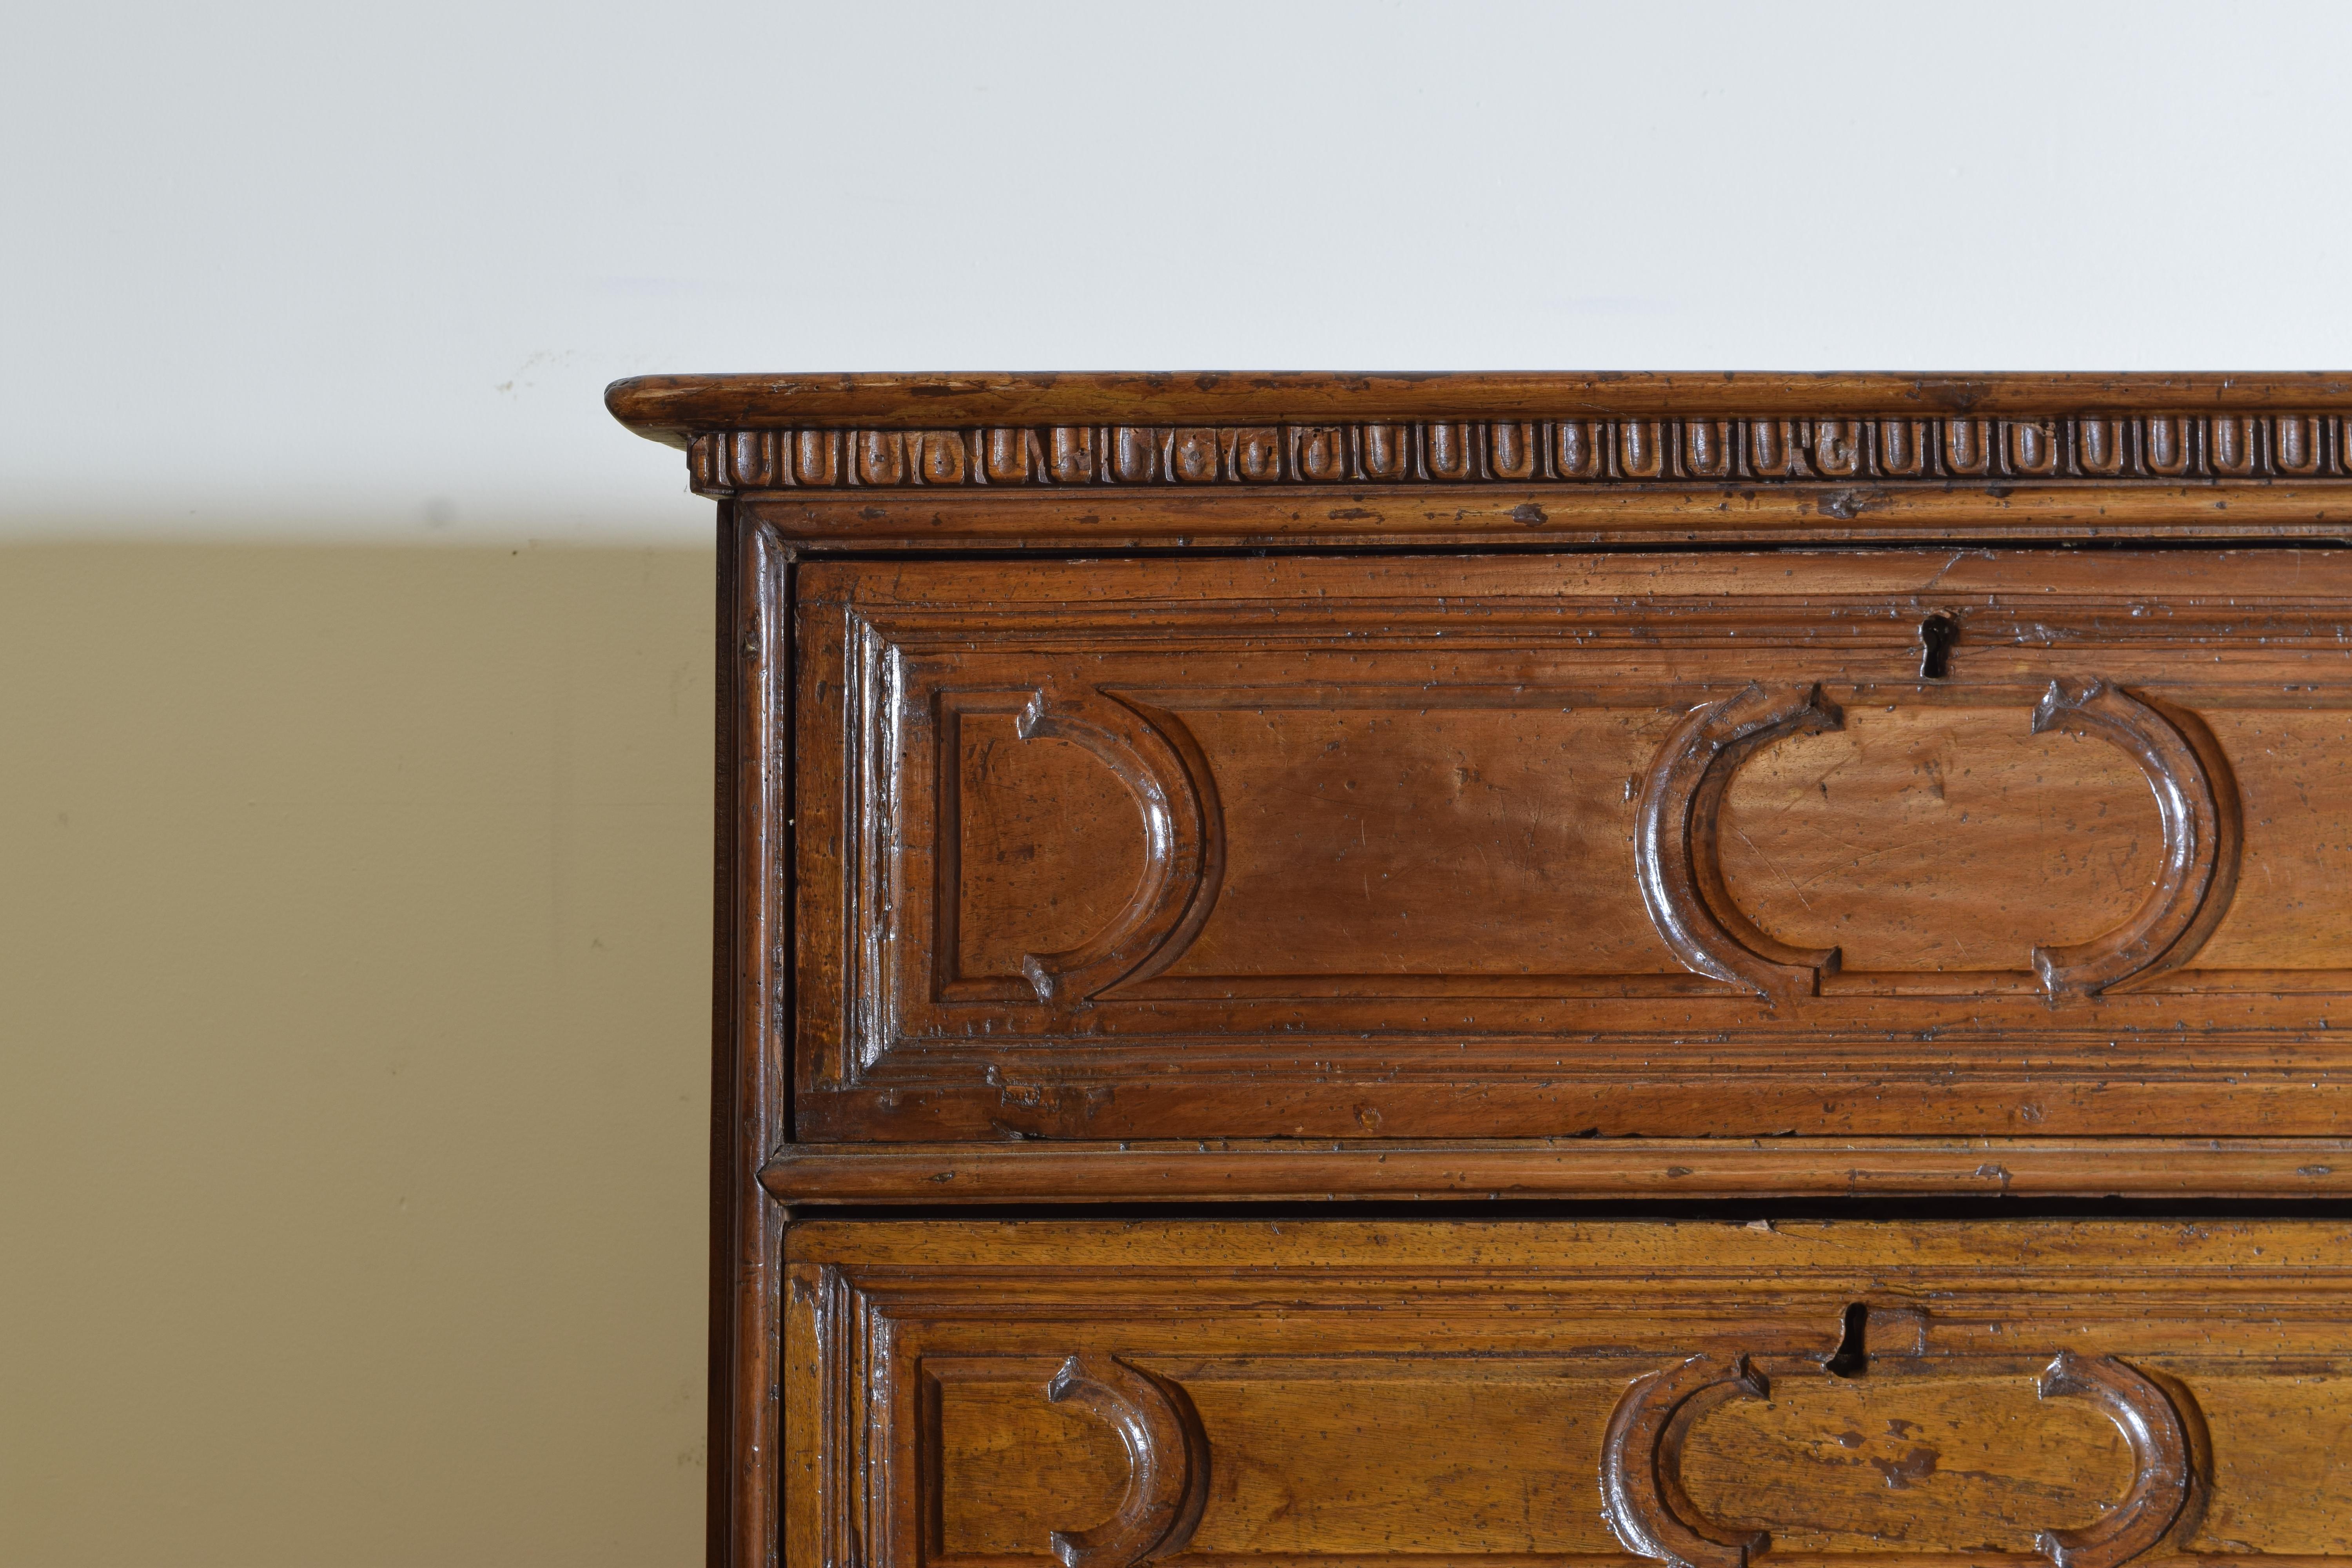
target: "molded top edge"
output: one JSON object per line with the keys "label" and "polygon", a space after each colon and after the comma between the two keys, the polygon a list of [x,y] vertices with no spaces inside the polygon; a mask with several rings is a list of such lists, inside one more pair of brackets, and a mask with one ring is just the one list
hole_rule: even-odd
{"label": "molded top edge", "polygon": [[631,377],[608,385],[604,401],[614,416],[640,435],[682,447],[702,432],[768,427],[938,428],[982,426],[1119,425],[1159,426],[1663,416],[1928,415],[2028,416],[2137,412],[2352,410],[2352,372],[2179,373],[1589,373],[1090,372],[1085,373],[668,374]]}

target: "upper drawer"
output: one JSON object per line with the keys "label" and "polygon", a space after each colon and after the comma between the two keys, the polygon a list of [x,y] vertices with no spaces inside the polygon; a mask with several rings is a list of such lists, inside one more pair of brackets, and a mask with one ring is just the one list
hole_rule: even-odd
{"label": "upper drawer", "polygon": [[2347,1121],[2333,1022],[2352,996],[2352,552],[2284,550],[2086,553],[1927,550],[1739,554],[808,563],[795,576],[796,1124],[803,1138],[1659,1135],[2341,1132]]}

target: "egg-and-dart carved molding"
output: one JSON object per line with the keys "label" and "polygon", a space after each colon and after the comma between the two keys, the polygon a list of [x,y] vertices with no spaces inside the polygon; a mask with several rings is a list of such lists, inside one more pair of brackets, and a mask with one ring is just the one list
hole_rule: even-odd
{"label": "egg-and-dart carved molding", "polygon": [[[2095,996],[2186,963],[2219,925],[2235,891],[2242,836],[2240,795],[2226,758],[2207,726],[2197,716],[2095,679],[2052,682],[2032,712],[2032,732],[2063,731],[2106,740],[2137,761],[2157,799],[2162,837],[2158,872],[2142,904],[2126,921],[2082,943],[2034,948],[2032,968],[2052,1004]],[[1663,940],[1692,971],[1743,987],[1773,1004],[1819,994],[1822,980],[1840,969],[1839,949],[1798,949],[1771,939],[1738,910],[1721,875],[1717,841],[1722,799],[1739,765],[1758,752],[1785,737],[1842,730],[1843,711],[1815,685],[1749,688],[1695,710],[1662,742],[1643,781],[1636,809],[1635,873],[1643,901]]]}
{"label": "egg-and-dart carved molding", "polygon": [[1188,1395],[1179,1384],[1108,1353],[1081,1352],[1069,1356],[1046,1386],[1047,1400],[1086,1409],[1110,1426],[1119,1436],[1129,1458],[1129,1479],[1112,1518],[1089,1529],[1051,1531],[1050,1547],[1065,1568],[1128,1568],[1181,1550],[1199,1523],[1208,1498],[1210,1451],[1203,1426]]}
{"label": "egg-and-dart carved molding", "polygon": [[1504,483],[1733,485],[1853,483],[1956,485],[2341,479],[2352,478],[2352,419],[2335,415],[2192,415],[2146,413],[2009,420],[1845,414],[1819,417],[1363,423],[1326,425],[1000,426],[940,429],[756,429],[698,435],[688,450],[693,488],[708,496],[792,489]]}
{"label": "egg-and-dart carved molding", "polygon": [[1045,736],[1068,741],[1089,752],[1129,788],[1142,814],[1145,866],[1134,895],[1094,937],[1068,950],[1024,954],[1022,970],[1039,1003],[1078,1007],[1118,982],[1147,978],[1175,960],[1206,920],[1221,885],[1225,856],[1223,818],[1209,764],[1180,718],[1146,702],[1100,690],[1048,685],[1038,688],[1018,713],[1015,731],[1024,742]]}
{"label": "egg-and-dart carved molding", "polygon": [[[1742,1531],[1709,1520],[1694,1505],[1681,1481],[1682,1458],[1691,1428],[1706,1412],[1734,1399],[1768,1399],[1770,1381],[1744,1353],[1727,1358],[1701,1354],[1636,1380],[1618,1400],[1604,1432],[1600,1477],[1604,1521],[1629,1552],[1683,1568],[1742,1568],[1770,1546],[1769,1531]],[[2189,1424],[2169,1393],[2152,1378],[2116,1357],[2059,1352],[2035,1380],[2040,1398],[2081,1397],[2097,1405],[2121,1430],[2134,1468],[2132,1480],[2121,1502],[2092,1525],[2037,1531],[2036,1545],[2056,1568],[2113,1568],[2154,1548],[2180,1521],[2202,1482]]]}

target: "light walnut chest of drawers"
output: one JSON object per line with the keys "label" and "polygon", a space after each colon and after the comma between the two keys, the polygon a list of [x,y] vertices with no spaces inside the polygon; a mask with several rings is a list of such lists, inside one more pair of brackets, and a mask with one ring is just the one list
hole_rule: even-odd
{"label": "light walnut chest of drawers", "polygon": [[608,396],[628,426],[681,447],[721,519],[711,1560],[736,1568],[1092,1568],[1789,1562],[2312,1563],[2352,1556],[2352,381],[2342,377],[1305,375],[639,378]]}

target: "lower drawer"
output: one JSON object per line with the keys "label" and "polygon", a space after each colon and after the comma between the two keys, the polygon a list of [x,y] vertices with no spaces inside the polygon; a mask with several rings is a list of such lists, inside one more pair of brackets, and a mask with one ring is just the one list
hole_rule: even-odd
{"label": "lower drawer", "polygon": [[813,1223],[788,1237],[783,1561],[801,1568],[1199,1565],[1646,1560],[1737,1568],[1752,1557],[2049,1563],[2101,1568],[2136,1558],[2352,1558],[2352,1228],[2336,1223]]}

